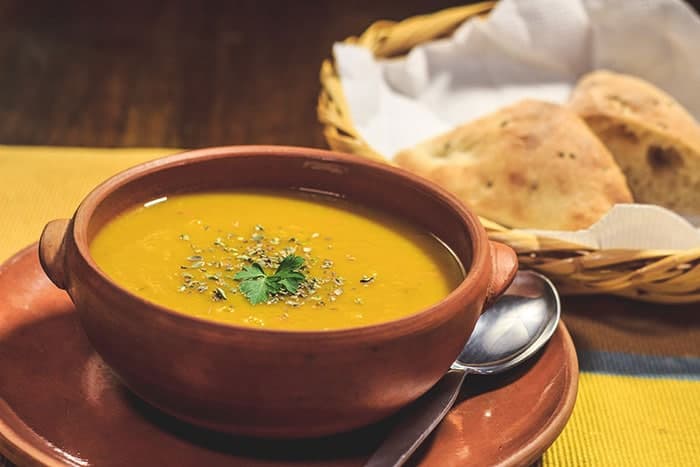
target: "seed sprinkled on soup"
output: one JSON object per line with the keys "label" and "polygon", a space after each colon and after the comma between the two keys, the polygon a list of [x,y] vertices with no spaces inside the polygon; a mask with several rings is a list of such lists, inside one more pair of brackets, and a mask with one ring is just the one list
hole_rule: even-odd
{"label": "seed sprinkled on soup", "polygon": [[117,283],[141,297],[186,314],[239,325],[276,329],[316,330],[355,327],[392,320],[417,312],[442,300],[463,278],[461,267],[449,250],[431,234],[392,216],[343,200],[305,193],[256,191],[252,192],[216,192],[179,195],[150,202],[125,212],[105,225],[91,242],[91,252],[98,265]]}
{"label": "seed sprinkled on soup", "polygon": [[[191,250],[196,253],[184,259],[181,265],[182,284],[177,290],[182,293],[209,293],[212,301],[219,302],[229,301],[228,295],[240,293],[253,305],[264,303],[269,305],[283,301],[287,305],[294,307],[305,305],[308,299],[312,307],[320,307],[336,301],[344,291],[345,279],[336,272],[333,260],[326,258],[321,260],[313,253],[313,247],[307,246],[301,239],[294,237],[283,239],[277,236],[267,237],[261,224],[256,224],[253,233],[247,237],[231,232],[222,237],[218,237],[207,248],[190,242]],[[377,276],[362,275],[357,282],[365,287]],[[180,234],[179,239],[191,242],[190,234]],[[308,243],[321,236],[315,232],[309,236]],[[362,287],[352,287],[361,296]],[[332,238],[325,238],[328,243],[332,246]],[[320,261],[320,269],[315,267]],[[359,295],[357,303],[362,301]]]}

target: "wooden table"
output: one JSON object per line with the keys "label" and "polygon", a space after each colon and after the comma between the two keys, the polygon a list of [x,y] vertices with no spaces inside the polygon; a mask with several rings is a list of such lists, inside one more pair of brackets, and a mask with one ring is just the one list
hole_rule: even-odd
{"label": "wooden table", "polygon": [[138,2],[131,0],[117,2],[0,0],[0,144],[197,147],[230,144],[268,143],[326,147],[315,112],[319,85],[318,75],[321,61],[329,56],[333,42],[359,33],[377,19],[399,19],[469,2],[464,0],[416,0],[294,1],[270,0]]}
{"label": "wooden table", "polygon": [[320,87],[318,77],[321,61],[329,56],[333,42],[361,32],[377,18],[398,19],[465,3],[459,0],[361,1],[281,1],[277,0],[138,2],[31,2],[7,0],[0,4],[0,143],[97,146],[150,146],[195,147],[231,144],[269,143],[326,147],[316,116],[316,101]]}

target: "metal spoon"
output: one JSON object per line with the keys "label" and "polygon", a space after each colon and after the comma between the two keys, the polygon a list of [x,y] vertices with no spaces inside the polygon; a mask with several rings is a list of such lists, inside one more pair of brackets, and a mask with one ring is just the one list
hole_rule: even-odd
{"label": "metal spoon", "polygon": [[516,276],[512,284],[505,293],[481,315],[469,340],[447,374],[424,395],[404,410],[392,431],[368,461],[364,467],[401,466],[429,435],[449,411],[458,395],[466,374],[496,374],[515,367],[534,355],[550,339],[557,327],[560,316],[560,303],[557,291],[546,277],[531,271],[520,271]]}

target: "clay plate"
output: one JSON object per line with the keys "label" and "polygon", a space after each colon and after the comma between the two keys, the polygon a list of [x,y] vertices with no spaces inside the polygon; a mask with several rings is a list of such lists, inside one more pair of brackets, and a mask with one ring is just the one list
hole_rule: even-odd
{"label": "clay plate", "polygon": [[[272,441],[237,438],[193,428],[162,414],[134,397],[116,380],[91,348],[82,331],[72,304],[65,293],[51,284],[39,266],[36,244],[20,252],[0,267],[0,430],[0,451],[17,464],[73,465],[77,466],[156,465],[202,465],[289,466],[293,465],[360,466],[377,446],[393,423],[391,419],[353,433],[315,440],[293,441]],[[558,435],[572,412],[577,390],[578,370],[575,352],[566,328],[562,324],[541,355],[528,365],[497,377],[468,377],[466,387],[458,403],[430,439],[410,462],[415,465],[439,466],[464,465],[521,465],[534,462]]]}

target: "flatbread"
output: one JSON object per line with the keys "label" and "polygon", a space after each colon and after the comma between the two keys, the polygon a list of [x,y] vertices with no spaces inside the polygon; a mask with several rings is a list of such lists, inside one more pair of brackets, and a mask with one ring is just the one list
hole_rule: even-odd
{"label": "flatbread", "polygon": [[583,118],[610,151],[625,175],[636,202],[657,204],[686,215],[700,215],[700,125],[684,108],[669,95],[644,80],[631,76],[605,71],[596,71],[585,76],[580,80],[571,97],[569,107]]}
{"label": "flatbread", "polygon": [[477,214],[512,228],[531,228],[561,230],[575,230],[585,228],[594,223],[615,204],[632,202],[632,198],[621,171],[608,151],[579,117],[562,106],[534,100],[524,100],[396,154],[394,161],[399,165],[424,176],[452,192]]}

